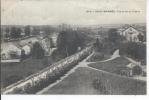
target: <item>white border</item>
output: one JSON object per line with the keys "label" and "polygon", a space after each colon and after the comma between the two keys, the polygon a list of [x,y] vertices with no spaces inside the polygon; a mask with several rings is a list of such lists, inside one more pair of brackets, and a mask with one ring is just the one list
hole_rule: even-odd
{"label": "white border", "polygon": [[[2,95],[1,99],[4,100],[84,100],[82,99],[89,100],[109,100],[107,99],[114,100],[147,100],[147,99],[149,96],[149,94],[147,90],[147,94],[148,95],[136,95],[138,96],[130,95],[131,96],[127,95]],[[149,51],[148,53],[149,47],[149,34],[148,36],[149,29],[149,25],[147,24],[147,53],[147,57],[149,57]],[[147,89],[148,91],[149,90],[148,85],[149,87],[149,83],[148,81],[149,77],[147,77]],[[149,13],[147,12],[147,18],[147,22],[148,24],[149,22]],[[149,0],[147,0],[147,5],[149,5]],[[147,66],[149,62],[149,59],[147,59]],[[147,10],[148,11],[149,11],[149,6],[147,6]],[[149,72],[148,68],[147,67],[147,72]],[[148,76],[149,73],[147,73],[147,76]]]}

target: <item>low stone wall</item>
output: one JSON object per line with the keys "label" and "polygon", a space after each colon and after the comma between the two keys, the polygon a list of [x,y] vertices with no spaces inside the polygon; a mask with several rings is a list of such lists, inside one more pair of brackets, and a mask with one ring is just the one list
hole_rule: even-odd
{"label": "low stone wall", "polygon": [[90,54],[92,50],[91,50],[92,48],[90,47],[88,47],[79,52],[58,62],[44,69],[37,73],[30,76],[11,85],[7,87],[2,90],[1,89],[1,94],[33,94],[37,92],[50,84],[54,82],[69,71],[72,67],[85,58]]}

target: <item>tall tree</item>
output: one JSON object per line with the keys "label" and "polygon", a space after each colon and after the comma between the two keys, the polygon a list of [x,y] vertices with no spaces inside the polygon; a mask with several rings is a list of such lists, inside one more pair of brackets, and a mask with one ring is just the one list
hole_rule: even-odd
{"label": "tall tree", "polygon": [[95,51],[101,52],[100,51],[102,50],[103,46],[103,45],[99,40],[99,38],[97,38],[95,44],[94,42],[94,47]]}
{"label": "tall tree", "polygon": [[11,32],[10,36],[11,35],[12,38],[19,38],[21,35],[21,29],[16,27],[12,27],[11,30],[10,34]]}
{"label": "tall tree", "polygon": [[33,45],[32,52],[31,53],[33,58],[40,59],[44,57],[45,52],[43,48],[42,47],[39,42],[35,42]]}
{"label": "tall tree", "polygon": [[117,30],[114,28],[113,28],[109,30],[108,37],[109,41],[114,43],[119,39],[118,36]]}
{"label": "tall tree", "polygon": [[138,36],[139,41],[143,42],[144,40],[144,36],[140,34]]}
{"label": "tall tree", "polygon": [[78,50],[79,49],[77,48],[82,46],[83,39],[81,39],[79,35],[76,31],[71,30],[68,30],[60,32],[59,36],[58,34],[57,44],[58,50],[64,54],[68,56],[73,54]]}
{"label": "tall tree", "polygon": [[11,30],[7,27],[5,30],[6,33],[8,34],[10,31]]}
{"label": "tall tree", "polygon": [[37,35],[41,32],[40,31],[39,27],[34,27],[32,33],[32,34]]}
{"label": "tall tree", "polygon": [[64,55],[68,55],[67,48],[66,35],[68,34],[64,31],[60,32],[60,34],[58,35],[57,42],[57,47],[59,51],[63,52]]}
{"label": "tall tree", "polygon": [[24,27],[26,28],[24,30],[26,35],[29,36],[31,34],[31,30],[29,25]]}
{"label": "tall tree", "polygon": [[10,29],[7,27],[5,30],[6,34],[5,35],[6,38],[8,38],[10,34],[8,33],[10,33]]}

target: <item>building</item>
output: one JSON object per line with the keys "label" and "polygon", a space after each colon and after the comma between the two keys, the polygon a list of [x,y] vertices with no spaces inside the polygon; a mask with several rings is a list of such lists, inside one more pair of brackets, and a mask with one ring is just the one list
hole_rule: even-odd
{"label": "building", "polygon": [[15,59],[19,58],[19,57],[21,54],[21,48],[12,43],[7,43],[9,44],[3,44],[1,48],[1,58],[2,60]]}
{"label": "building", "polygon": [[144,34],[140,31],[131,26],[125,29],[119,29],[118,32],[119,32],[121,36],[125,37],[126,40],[132,42],[140,42],[139,37],[138,39],[138,35],[140,35],[144,36]]}
{"label": "building", "polygon": [[57,45],[57,40],[59,33],[55,33],[57,32],[53,33],[50,37],[52,40],[54,46],[56,47]]}
{"label": "building", "polygon": [[26,51],[25,52],[25,55],[29,55],[31,52],[31,46],[27,44],[23,46],[22,45],[22,50]]}
{"label": "building", "polygon": [[126,69],[121,70],[121,75],[124,75],[129,77],[133,77],[135,75],[141,75],[142,73],[142,68],[139,66],[132,63],[129,63],[126,67]]}

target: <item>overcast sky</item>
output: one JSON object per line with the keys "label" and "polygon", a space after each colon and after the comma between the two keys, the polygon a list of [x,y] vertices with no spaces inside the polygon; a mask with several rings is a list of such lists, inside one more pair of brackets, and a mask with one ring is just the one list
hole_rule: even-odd
{"label": "overcast sky", "polygon": [[[1,14],[1,24],[4,25],[37,25],[58,24],[64,23],[68,24],[80,24],[85,25],[104,24],[108,24],[131,23],[142,23],[146,22],[146,0],[1,0],[2,5]],[[87,10],[92,11],[99,10],[97,11],[110,10],[127,10],[132,11],[136,10],[142,12],[134,13],[92,13],[94,12],[88,13],[86,12]]]}

